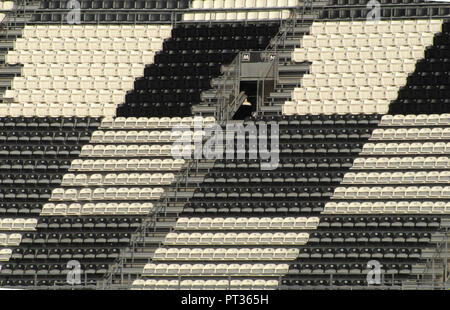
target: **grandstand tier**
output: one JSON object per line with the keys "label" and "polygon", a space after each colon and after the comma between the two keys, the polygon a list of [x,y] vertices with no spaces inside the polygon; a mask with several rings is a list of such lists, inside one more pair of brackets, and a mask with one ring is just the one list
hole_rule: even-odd
{"label": "grandstand tier", "polygon": [[[449,5],[415,0],[380,1],[379,11],[359,0],[302,1],[290,0],[152,0],[148,1],[82,0],[68,6],[66,1],[4,1],[0,3],[0,222],[0,287],[32,288],[127,289],[359,289],[447,288],[447,250],[450,203],[450,128],[448,78]],[[373,284],[370,274],[378,265],[381,278]],[[238,109],[250,104],[247,114]],[[221,147],[209,151],[212,142]],[[81,278],[72,277],[79,269]]]}

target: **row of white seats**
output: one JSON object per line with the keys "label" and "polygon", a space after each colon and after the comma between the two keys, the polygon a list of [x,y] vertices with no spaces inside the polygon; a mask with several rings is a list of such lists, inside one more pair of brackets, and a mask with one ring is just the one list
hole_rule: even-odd
{"label": "row of white seats", "polygon": [[391,186],[357,187],[349,186],[351,187],[337,187],[334,192],[332,199],[370,199],[411,198],[450,198],[450,186],[401,186],[395,187]]}
{"label": "row of white seats", "polygon": [[450,202],[446,202],[440,201],[436,202],[426,201],[389,201],[387,202],[354,202],[350,203],[346,202],[327,202],[322,213],[323,214],[398,214],[450,214]]}
{"label": "row of white seats", "polygon": [[186,145],[184,146],[175,144],[173,145],[168,144],[164,145],[154,144],[150,145],[146,144],[140,145],[133,144],[129,145],[106,145],[100,144],[96,145],[86,145],[82,147],[80,157],[137,157],[160,156],[178,156],[182,154],[188,156],[194,152],[194,145]]}
{"label": "row of white seats", "polygon": [[441,114],[433,114],[425,115],[427,114],[411,115],[413,114],[405,115],[398,114],[396,115],[383,115],[379,124],[379,126],[421,126],[440,125],[444,125],[446,126],[450,124],[450,114],[446,113]]}
{"label": "row of white seats", "polygon": [[395,129],[391,128],[387,129],[378,128],[373,131],[370,140],[415,140],[422,139],[420,140],[435,139],[444,139],[448,140],[450,137],[450,127],[444,128],[439,127],[433,128],[427,128],[403,128]]}
{"label": "row of white seats", "polygon": [[223,218],[219,217],[215,218],[204,217],[204,218],[193,217],[189,218],[185,217],[180,217],[177,221],[175,228],[177,230],[225,230],[244,229],[244,230],[259,229],[316,229],[319,223],[319,217],[296,217],[298,218],[290,217],[276,217],[272,218],[266,217],[261,218],[255,217],[248,218],[246,217],[232,218],[234,217]]}
{"label": "row of white seats", "polygon": [[5,246],[17,246],[20,244],[22,236],[19,234],[13,233],[15,234],[9,234],[0,233],[0,247]]}
{"label": "row of white seats", "polygon": [[367,173],[363,172],[355,173],[346,173],[341,183],[344,184],[361,184],[394,183],[406,183],[404,184],[413,183],[450,183],[450,171],[421,171],[419,172],[385,172],[381,173],[375,172]]}
{"label": "row of white seats", "polygon": [[143,188],[118,188],[110,187],[108,188],[97,188],[93,189],[89,188],[77,189],[69,189],[57,188],[52,191],[51,200],[54,201],[62,200],[66,201],[89,200],[158,200],[164,192],[164,189],[160,188],[151,188],[147,187]]}
{"label": "row of white seats", "polygon": [[157,159],[140,159],[142,160],[134,159],[121,159],[117,160],[113,159],[107,160],[100,159],[95,161],[89,159],[85,160],[77,159],[72,162],[69,171],[131,171],[135,170],[143,171],[180,170],[185,166],[186,162],[182,159],[163,159],[165,160]]}
{"label": "row of white seats", "polygon": [[177,264],[156,264],[150,263],[145,265],[143,272],[143,276],[150,275],[148,276],[163,275],[188,275],[192,274],[203,275],[274,275],[283,275],[289,271],[289,264],[257,264],[253,265],[249,264],[185,264],[181,265]]}
{"label": "row of white seats", "polygon": [[11,258],[12,254],[12,250],[10,249],[0,249],[0,262],[3,261],[3,262],[7,261]]}
{"label": "row of white seats", "polygon": [[[37,68],[32,68],[37,66],[42,69],[43,64],[50,65],[67,65],[67,68],[71,68],[74,65],[81,65],[94,63],[99,64],[131,64],[142,65],[153,62],[154,56],[157,49],[153,50],[141,50],[123,51],[119,50],[115,51],[107,50],[60,51],[46,50],[18,51],[10,50],[6,56],[6,63],[11,64],[24,64],[23,72],[32,75],[37,75]],[[61,71],[58,75],[62,75]]]}
{"label": "row of white seats", "polygon": [[191,13],[187,13],[183,14],[183,21],[244,21],[251,21],[274,20],[287,19],[290,15],[290,10],[274,10],[266,11],[268,10],[260,11],[256,10],[246,11],[231,11],[233,12],[216,11],[204,13],[204,12]]}
{"label": "row of white seats", "polygon": [[387,72],[382,73],[330,73],[324,74],[320,73],[314,74],[307,74],[302,77],[301,82],[302,87],[306,88],[311,87],[347,87],[382,86],[392,86],[399,87],[406,84],[407,74],[403,72],[399,73]]}
{"label": "row of white seats", "polygon": [[[14,80],[13,86],[20,85],[19,82],[23,84],[29,83],[31,86],[35,83],[42,83],[36,80],[36,78],[43,78],[44,81],[54,77],[58,82],[67,81],[72,81],[75,83],[89,80],[93,81],[102,77],[104,80],[108,81],[119,76],[134,76],[143,73],[143,65],[139,63],[122,63],[118,64],[114,63],[83,63],[78,65],[72,64],[63,64],[43,63],[45,64],[26,65],[23,70],[24,77],[16,78]],[[107,79],[106,77],[110,77],[112,79]],[[47,84],[50,86],[55,84]]]}
{"label": "row of white seats", "polygon": [[45,203],[39,216],[77,216],[100,215],[145,215],[152,211],[153,207],[153,203],[87,203],[82,205],[78,203],[67,204],[61,203],[59,204]]}
{"label": "row of white seats", "polygon": [[436,19],[420,19],[416,20],[383,20],[371,22],[372,21],[351,21],[329,22],[314,22],[311,27],[311,34],[315,35],[327,33],[328,34],[360,34],[383,33],[406,33],[415,32],[419,33],[428,32],[438,32],[442,30],[442,20]]}
{"label": "row of white seats", "polygon": [[116,115],[116,110],[117,104],[113,103],[91,103],[87,104],[81,102],[77,104],[69,103],[59,104],[53,103],[54,104],[46,103],[4,103],[0,104],[0,117],[49,117],[95,117],[112,117]]}
{"label": "row of white seats", "polygon": [[416,60],[412,59],[380,59],[376,60],[368,59],[361,60],[360,58],[355,60],[321,60],[315,61],[311,64],[310,69],[311,74],[328,73],[339,73],[343,74],[347,73],[351,73],[355,74],[360,73],[401,73],[414,71],[416,64]]}
{"label": "row of white seats", "polygon": [[175,290],[179,289],[184,290],[257,290],[275,290],[278,286],[278,280],[253,280],[249,279],[239,280],[183,280],[158,280],[150,279],[146,280],[138,279],[133,282],[131,290]]}
{"label": "row of white seats", "polygon": [[153,50],[153,51],[161,49],[163,43],[163,39],[154,37],[148,38],[110,38],[106,37],[92,38],[56,38],[17,38],[14,44],[14,50],[19,51],[32,51],[36,50],[51,51],[64,51],[65,53],[69,53],[69,51],[76,51],[113,50],[131,51],[136,50]]}
{"label": "row of white seats", "polygon": [[311,115],[323,114],[327,115],[338,114],[344,115],[345,114],[383,114],[388,113],[390,101],[388,100],[359,100],[361,101],[353,100],[352,101],[338,100],[337,102],[329,100],[322,101],[314,100],[311,101],[303,100],[297,101],[286,101],[282,107],[283,115],[292,115],[296,114],[303,115],[313,114]]}
{"label": "row of white seats", "polygon": [[301,47],[305,48],[314,47],[364,47],[387,46],[411,46],[418,45],[427,46],[432,44],[434,33],[430,32],[418,33],[413,32],[411,33],[388,33],[354,34],[329,34],[307,35],[303,36],[301,40]]}
{"label": "row of white seats", "polygon": [[380,99],[378,100],[393,100],[397,98],[398,94],[398,87],[390,86],[375,86],[375,87],[359,86],[361,87],[353,86],[344,87],[340,86],[334,86],[332,87],[310,87],[294,88],[292,95],[292,99],[295,101],[308,100],[343,100],[343,101]]}
{"label": "row of white seats", "polygon": [[419,169],[417,170],[426,169],[446,169],[450,168],[450,158],[447,156],[436,157],[432,156],[423,157],[421,156],[419,157],[384,157],[356,158],[353,163],[352,169]]}
{"label": "row of white seats", "polygon": [[139,38],[143,39],[156,38],[165,38],[171,36],[171,26],[167,25],[26,25],[23,30],[23,38],[72,38],[76,39],[89,38]]}
{"label": "row of white seats", "polygon": [[433,143],[429,142],[425,143],[421,143],[417,142],[418,143],[368,143],[364,144],[361,155],[366,155],[397,154],[430,154],[441,153],[450,154],[450,142],[446,143],[442,142]]}
{"label": "row of white seats", "polygon": [[309,233],[252,233],[251,234],[245,233],[203,233],[168,233],[165,238],[164,245],[183,245],[188,244],[211,245],[251,245],[249,244],[258,245],[272,245],[276,244],[291,245],[302,245],[306,244],[309,238]]}
{"label": "row of white seats", "polygon": [[191,131],[181,131],[173,129],[172,131],[160,131],[156,130],[152,131],[137,131],[133,130],[129,131],[106,131],[98,130],[93,132],[90,143],[129,143],[152,142],[165,142],[169,143],[177,141],[189,142],[195,140],[194,136],[201,140],[206,132],[201,130]]}
{"label": "row of white seats", "polygon": [[[72,97],[72,91],[79,90],[82,92],[90,92],[90,97],[81,95],[80,97],[89,100],[100,100],[105,97],[109,102],[112,94],[111,90],[120,91],[122,92],[122,97],[124,97],[125,91],[133,87],[132,82],[126,79],[121,80],[119,75],[114,75],[110,76],[104,75],[105,76],[87,77],[89,76],[81,77],[73,76],[67,77],[63,76],[47,77],[30,77],[14,79],[12,83],[12,89],[16,98],[26,98],[23,100],[28,100],[32,96],[48,96],[57,93],[58,97],[61,91],[66,96],[66,100]],[[39,100],[43,99],[40,97]]]}
{"label": "row of white seats", "polygon": [[69,173],[64,175],[60,186],[85,186],[108,185],[170,185],[174,180],[176,176],[172,173],[167,173],[163,174],[159,173],[145,173],[141,174],[137,173],[123,173],[119,174],[111,173],[105,175],[99,174],[85,175],[87,174],[73,174]]}
{"label": "row of white seats", "polygon": [[0,230],[5,230],[24,231],[28,231],[35,230],[36,225],[37,223],[37,219],[33,218],[23,219],[25,218],[3,218],[1,219],[0,220]]}
{"label": "row of white seats", "polygon": [[241,8],[262,8],[269,7],[267,8],[280,7],[295,7],[299,4],[299,0],[194,0],[191,5],[191,8],[196,9],[209,9],[216,8],[214,9]]}
{"label": "row of white seats", "polygon": [[337,60],[363,60],[370,59],[374,60],[397,59],[411,59],[415,60],[423,58],[425,47],[421,45],[415,45],[413,46],[387,46],[365,47],[334,47],[336,48],[315,47],[300,49],[295,49],[292,55],[294,62]]}
{"label": "row of white seats", "polygon": [[162,118],[154,117],[141,117],[137,118],[135,117],[131,117],[103,118],[101,124],[100,128],[109,129],[146,129],[169,128],[179,127],[180,129],[184,127],[188,128],[195,127],[203,128],[203,127],[214,124],[216,122],[214,117],[208,117],[197,116],[193,117],[171,117],[160,117]]}
{"label": "row of white seats", "polygon": [[299,249],[291,248],[214,248],[158,248],[155,252],[152,259],[153,261],[174,260],[251,260],[295,260],[299,254]]}
{"label": "row of white seats", "polygon": [[109,103],[119,104],[124,101],[124,90],[112,90],[108,88],[102,89],[92,89],[96,85],[91,85],[89,89],[63,90],[44,89],[28,90],[7,90],[4,95],[4,99],[9,101],[16,100],[20,103],[47,103],[70,104],[78,104],[87,103],[85,104],[98,103],[102,104]]}

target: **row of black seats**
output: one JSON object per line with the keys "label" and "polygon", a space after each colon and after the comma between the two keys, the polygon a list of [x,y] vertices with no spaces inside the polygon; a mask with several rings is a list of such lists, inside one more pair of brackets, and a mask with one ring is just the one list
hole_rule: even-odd
{"label": "row of black seats", "polygon": [[276,187],[257,187],[251,188],[221,187],[213,188],[215,187],[199,188],[196,189],[193,198],[210,198],[243,197],[287,197],[320,198],[332,197],[335,188],[324,186],[302,186],[293,184],[292,186]]}
{"label": "row of black seats", "polygon": [[[346,288],[351,287],[358,287],[367,286],[367,280],[342,280],[338,279],[330,280],[325,279],[315,280],[311,279],[307,280],[297,280],[292,277],[288,279],[283,279],[281,282],[281,289],[299,289],[305,287],[324,287],[324,288],[329,286]],[[396,278],[395,280],[391,280],[391,279],[384,281],[381,284],[384,286],[390,286],[401,287],[402,281]],[[332,276],[339,278],[339,274]],[[375,287],[379,284],[371,286]]]}
{"label": "row of black seats", "polygon": [[0,174],[0,184],[5,187],[15,187],[19,188],[23,186],[30,187],[28,186],[39,187],[45,187],[51,184],[58,186],[61,182],[62,176],[58,174],[42,174],[38,175],[34,174]]}
{"label": "row of black seats", "polygon": [[315,140],[322,139],[362,139],[364,140],[370,137],[372,130],[367,128],[359,128],[353,129],[349,128],[337,129],[322,129],[318,128],[316,129],[280,129],[280,139],[287,139],[291,140],[296,139],[311,139]]}
{"label": "row of black seats", "polygon": [[405,115],[410,114],[435,114],[450,113],[450,100],[446,99],[436,99],[432,100],[424,99],[398,99],[390,105],[389,110],[389,114],[401,114]]}
{"label": "row of black seats", "polygon": [[13,201],[14,202],[4,202],[0,203],[0,214],[3,214],[8,217],[11,217],[29,215],[39,216],[41,212],[42,208],[42,203],[30,203],[26,202],[22,203]]}
{"label": "row of black seats", "polygon": [[[291,156],[289,157],[280,157],[278,168],[302,168],[307,169],[311,168],[336,169],[352,168],[354,157],[330,157],[317,155],[299,156]],[[218,169],[256,169],[260,170],[260,165],[263,161],[256,159],[235,159],[231,160],[221,159],[217,159],[214,167]]]}
{"label": "row of black seats", "polygon": [[379,217],[371,216],[369,217],[365,216],[354,216],[350,215],[345,217],[338,216],[334,217],[321,217],[319,227],[324,228],[358,228],[356,227],[373,228],[382,227],[389,228],[414,227],[418,229],[425,228],[440,228],[440,218],[431,216],[427,217],[421,216],[410,216],[405,217],[393,216],[383,216]]}
{"label": "row of black seats", "polygon": [[58,248],[45,248],[36,248],[38,249],[30,248],[29,249],[17,248],[13,249],[12,257],[13,259],[36,260],[48,260],[71,259],[113,259],[117,257],[120,253],[120,248]]}
{"label": "row of black seats", "polygon": [[421,233],[413,232],[402,232],[404,231],[396,232],[373,232],[369,233],[365,232],[325,232],[316,232],[310,233],[309,237],[308,244],[347,243],[391,243],[402,244],[406,242],[409,243],[429,243],[431,240],[431,232],[425,232]]}
{"label": "row of black seats", "polygon": [[142,221],[142,217],[126,217],[122,216],[118,217],[104,216],[99,216],[95,217],[40,217],[38,221],[37,227],[40,231],[50,229],[75,229],[73,230],[83,229],[87,230],[92,229],[126,229],[135,228],[139,227]]}
{"label": "row of black seats", "polygon": [[97,245],[116,247],[119,243],[123,244],[127,244],[130,242],[131,234],[129,233],[65,233],[61,234],[51,233],[27,233],[22,236],[21,244],[25,245],[36,244],[63,244],[77,244],[77,246],[89,246],[93,244],[99,244]]}
{"label": "row of black seats", "polygon": [[[2,275],[32,275],[36,274],[47,275],[47,274],[54,275],[67,274],[68,270],[72,270],[67,267],[67,263],[61,264],[7,264],[3,265],[2,271]],[[108,270],[108,264],[85,264],[80,266],[84,273],[105,274]]]}
{"label": "row of black seats", "polygon": [[[127,92],[125,99],[127,105],[129,105],[134,103],[141,104],[143,109],[146,108],[145,104],[151,105],[152,104],[164,104],[173,103],[173,104],[198,100],[200,100],[199,88],[195,89],[187,88],[189,89],[178,89],[172,90],[168,89],[162,90],[154,90],[150,91],[146,90],[131,91]],[[201,80],[187,79],[180,83],[186,84],[191,83],[195,83],[197,84],[205,82],[204,86],[209,85],[209,80]],[[173,85],[176,85],[177,81],[174,81]]]}
{"label": "row of black seats", "polygon": [[382,258],[389,259],[387,258],[418,259],[421,257],[422,249],[417,247],[406,248],[404,247],[369,247],[353,247],[349,248],[339,247],[310,247],[306,246],[299,249],[299,260],[310,259],[344,259],[367,258],[367,259],[374,258]]}
{"label": "row of black seats", "polygon": [[227,182],[253,182],[257,183],[262,182],[313,182],[340,182],[345,174],[339,172],[318,172],[314,171],[298,172],[287,171],[283,172],[278,171],[274,172],[261,172],[257,171],[253,172],[219,172],[215,171],[207,174],[204,181],[206,183],[216,182],[220,183]]}
{"label": "row of black seats", "polygon": [[80,153],[80,146],[45,146],[22,146],[13,145],[11,146],[6,146],[0,147],[0,158],[31,158],[35,159],[46,158],[73,158],[77,157]]}
{"label": "row of black seats", "polygon": [[94,130],[100,126],[101,118],[85,117],[20,117],[0,117],[0,128],[1,132],[10,131],[10,130],[15,131],[29,130],[36,131],[69,131],[80,130],[85,131]]}
{"label": "row of black seats", "polygon": [[[189,1],[187,0],[118,0],[79,0],[81,10],[82,9],[150,9],[173,9],[177,8],[182,9],[188,7]],[[67,8],[67,0],[53,0],[51,1],[41,1],[40,6],[41,9],[63,9]]]}
{"label": "row of black seats", "polygon": [[[450,9],[446,7],[428,7],[424,6],[416,7],[411,6],[409,7],[394,7],[391,8],[387,7],[382,7],[380,10],[380,17],[385,19],[398,18],[404,19],[419,18],[439,17],[444,16],[450,15]],[[321,18],[324,19],[338,19],[342,20],[349,19],[366,19],[371,9],[367,8],[327,8],[322,11]]]}
{"label": "row of black seats", "polygon": [[[241,34],[237,35],[210,37],[197,37],[171,38],[163,42],[164,51],[160,53],[161,56],[156,55],[154,59],[161,63],[180,63],[180,59],[178,59],[169,52],[186,51],[191,53],[186,53],[183,56],[189,60],[189,54],[194,54],[191,57],[193,57],[195,61],[195,51],[208,51],[208,54],[214,51],[218,54],[223,50],[244,50],[261,49],[266,47],[270,41],[271,36],[244,36]],[[192,63],[192,61],[187,63]]]}
{"label": "row of black seats", "polygon": [[[367,270],[366,265],[362,264],[354,263],[356,264],[296,264],[290,266],[290,271],[296,270],[302,273],[326,273],[331,272],[335,273],[341,270],[345,272],[353,272],[361,274],[363,270]],[[409,273],[412,267],[411,264],[391,264],[381,264],[381,269],[387,272],[398,272]]]}
{"label": "row of black seats", "polygon": [[[140,11],[134,12],[128,12],[118,13],[114,11],[110,13],[95,13],[92,11],[87,10],[80,14],[80,22],[84,24],[109,24],[113,23],[122,24],[135,24],[140,23],[144,24],[153,23],[157,24],[160,23],[164,23],[168,24],[177,21],[181,21],[182,13],[174,14],[173,16],[171,12],[163,13],[156,12],[154,13],[140,13]],[[37,13],[33,14],[28,24],[62,24],[66,22],[66,17],[67,13],[63,11],[59,12],[55,11],[51,13]]]}
{"label": "row of black seats", "polygon": [[66,131],[54,132],[16,131],[10,131],[8,132],[0,132],[0,143],[13,144],[36,144],[40,145],[45,144],[49,145],[56,144],[74,144],[78,145],[79,143],[84,144],[90,142],[91,132],[87,131],[79,132],[70,132]]}
{"label": "row of black seats", "polygon": [[[362,5],[366,6],[368,1],[364,0],[330,0],[328,3],[329,6],[336,6],[357,5]],[[403,4],[423,4],[423,1],[419,0],[379,0],[380,4],[386,5],[390,5],[390,4],[394,5]]]}
{"label": "row of black seats", "polygon": [[24,173],[35,172],[39,173],[54,172],[63,173],[67,171],[70,167],[72,161],[66,160],[0,160],[0,172],[11,172]]}
{"label": "row of black seats", "polygon": [[[204,58],[201,62],[191,63],[182,63],[178,64],[172,63],[168,64],[160,63],[147,65],[144,70],[144,77],[149,81],[147,85],[142,86],[155,87],[155,89],[159,89],[165,85],[164,81],[173,77],[176,82],[180,83],[176,77],[185,77],[193,80],[199,77],[203,77],[203,78],[220,74],[220,62],[208,62],[208,59]],[[223,62],[229,62],[233,59],[235,54],[227,53],[229,54],[222,54]],[[179,85],[185,88],[189,88],[190,85],[199,85],[197,84],[192,84],[195,81],[191,81],[191,84],[184,84]],[[155,83],[159,77],[166,78],[158,84]],[[153,90],[153,88],[143,88],[143,90]],[[150,77],[154,77],[154,79],[150,79]],[[167,89],[173,89],[172,87]]]}
{"label": "row of black seats", "polygon": [[412,85],[410,84],[400,89],[398,97],[400,99],[446,99],[450,98],[450,86],[446,85]]}
{"label": "row of black seats", "polygon": [[[192,104],[191,102],[166,102],[150,103],[136,103],[122,104],[118,105],[117,110],[117,115],[120,116],[130,117],[133,116],[140,117],[144,116],[161,117],[171,117],[176,116],[183,117],[192,116],[191,110]],[[193,98],[199,98],[199,93],[193,89],[193,92],[189,92],[188,95],[192,95]]]}
{"label": "row of black seats", "polygon": [[[25,279],[0,279],[0,287],[14,287],[18,288],[25,287],[30,287],[51,288],[55,288],[64,286],[68,286],[66,279],[61,280],[47,279],[43,280]],[[87,283],[83,277],[80,285],[69,285],[71,288],[83,285],[83,287],[89,287],[94,288],[96,284],[96,280],[89,279],[91,277],[89,276]]]}
{"label": "row of black seats", "polygon": [[47,188],[37,188],[39,189],[34,188],[18,189],[14,188],[12,189],[7,187],[3,187],[0,191],[0,199],[3,201],[14,201],[21,200],[29,202],[30,201],[35,201],[37,200],[44,201],[48,200],[51,196],[51,190]]}
{"label": "row of black seats", "polygon": [[[188,100],[191,100],[190,97],[184,97],[190,94],[188,93],[193,93],[200,89],[206,88],[210,87],[210,80],[208,76],[210,71],[203,75],[196,75],[173,76],[173,78],[162,76],[141,77],[134,81],[134,86],[137,92],[129,92],[126,98],[129,96],[137,96],[137,97],[125,99],[131,102],[135,101],[140,102],[159,102],[172,101],[176,102]],[[207,69],[216,70],[214,65],[210,67],[202,67]]]}
{"label": "row of black seats", "polygon": [[271,36],[277,33],[279,26],[277,23],[253,24],[234,23],[230,24],[220,24],[213,27],[206,24],[185,25],[173,28],[172,33],[172,38],[198,38],[221,37],[248,36]]}
{"label": "row of black seats", "polygon": [[184,206],[183,213],[193,213],[200,214],[204,212],[219,213],[226,213],[230,212],[235,213],[239,213],[243,212],[248,213],[256,213],[277,212],[277,214],[281,214],[284,212],[290,212],[294,213],[303,212],[309,213],[310,212],[322,212],[325,203],[318,201],[299,201],[295,200],[291,201],[281,201],[278,199],[275,201],[271,201],[269,197],[263,200],[265,201],[258,201],[254,197],[251,201],[245,202],[243,198],[235,202],[210,202],[201,200],[194,197],[191,201]]}
{"label": "row of black seats", "polygon": [[[252,121],[275,122],[279,123],[280,126],[285,125],[302,125],[302,127],[307,126],[317,126],[319,129],[326,125],[330,125],[331,128],[335,128],[336,126],[340,126],[358,125],[358,127],[365,125],[372,125],[369,127],[374,127],[380,122],[382,115],[376,114],[352,114],[336,115],[338,114],[331,115],[320,114],[316,115],[285,115],[263,116],[258,116],[250,118]],[[353,130],[353,126],[349,126],[351,127]]]}

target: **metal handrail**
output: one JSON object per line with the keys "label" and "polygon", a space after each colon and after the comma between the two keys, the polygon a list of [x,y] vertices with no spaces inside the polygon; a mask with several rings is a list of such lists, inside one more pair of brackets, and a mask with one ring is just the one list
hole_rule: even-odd
{"label": "metal handrail", "polygon": [[[149,218],[145,219],[133,234],[131,242],[132,264],[135,260],[133,255],[138,243],[144,241],[147,233],[151,231],[155,231],[155,228],[158,214],[162,213],[166,213],[169,203],[169,199],[173,199],[177,200],[177,194],[183,183],[187,189],[187,180],[192,170],[198,172],[198,159],[192,159],[186,167],[182,174],[178,177],[176,183],[170,187],[174,188],[175,197],[168,197],[169,192],[165,192],[161,198],[156,209],[149,216]],[[106,281],[108,285],[112,285],[112,281],[115,274],[119,272],[123,281],[123,267],[128,258],[125,258],[125,248],[121,253],[114,266],[111,267],[109,272],[104,276],[103,289]],[[130,283],[128,287],[132,287]]]}
{"label": "metal handrail", "polygon": [[244,102],[247,97],[245,94],[245,92],[240,92],[234,99],[234,100],[230,102],[227,106],[226,113],[226,119],[229,120],[232,116],[233,113],[236,112],[237,108],[239,108],[242,103]]}
{"label": "metal handrail", "polygon": [[445,289],[448,285],[448,281],[450,278],[450,274],[448,274],[448,258],[445,259],[444,266],[444,277],[443,281],[437,281],[435,277],[436,273],[434,269],[435,265],[435,261],[439,261],[439,259],[444,260],[440,257],[443,250],[445,249],[445,254],[448,255],[448,228],[445,231],[445,239],[437,244],[436,250],[434,253],[433,257],[428,259],[426,263],[425,268],[419,276],[421,276],[421,280],[420,285],[424,286],[428,283],[424,283],[424,279],[429,271],[432,271],[432,277],[431,281],[426,281],[434,288],[439,288],[442,284]]}

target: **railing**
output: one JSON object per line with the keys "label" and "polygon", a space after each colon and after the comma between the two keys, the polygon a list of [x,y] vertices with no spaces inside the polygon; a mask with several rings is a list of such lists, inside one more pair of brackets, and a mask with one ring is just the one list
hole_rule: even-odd
{"label": "railing", "polygon": [[232,102],[227,106],[226,111],[226,119],[227,121],[231,119],[233,115],[238,109],[240,107],[247,97],[244,92],[240,92],[238,96],[236,96]]}
{"label": "railing", "polygon": [[[159,214],[163,213],[167,216],[167,211],[170,202],[178,202],[178,193],[186,191],[188,182],[187,181],[192,171],[198,172],[198,166],[199,160],[193,158],[188,164],[185,169],[174,184],[170,187],[175,189],[170,193],[174,195],[169,196],[169,191],[164,192],[163,196],[158,203],[154,211],[150,215],[150,216],[143,221],[140,226],[132,236],[130,244],[130,248],[131,258],[126,258],[126,249],[120,252],[120,256],[116,261],[115,266],[111,267],[109,272],[105,276],[100,288],[105,289],[105,285],[112,285],[112,282],[115,275],[120,274],[121,280],[121,285],[123,285],[124,275],[123,271],[125,263],[134,263],[134,254],[139,244],[142,248],[146,246],[145,239],[149,232],[155,232],[156,225]],[[128,284],[127,288],[131,288],[131,284]],[[184,184],[184,191],[181,190]]]}
{"label": "railing", "polygon": [[[420,276],[420,281],[418,285],[420,287],[430,287],[430,285],[432,289],[446,289],[450,288],[450,276],[448,268],[448,251],[449,233],[447,228],[444,233],[444,240],[438,243],[433,257],[428,259],[424,270]],[[436,261],[438,264],[440,260],[444,269],[442,280],[436,280]],[[431,271],[431,281],[426,279]],[[444,252],[444,257],[441,257],[443,252]]]}
{"label": "railing", "polygon": [[[18,0],[14,1],[14,7],[10,10],[0,10],[0,14],[1,13],[5,14],[5,18],[4,20],[0,25],[1,29],[4,29],[6,32],[6,38],[8,38],[9,37],[8,32],[12,29],[17,28],[19,25],[19,16],[24,16],[27,11],[26,7],[30,2],[31,1],[23,0]],[[22,24],[21,22],[20,25]]]}
{"label": "railing", "polygon": [[274,90],[279,79],[279,67],[278,69],[279,64],[278,57],[276,53],[274,54],[271,53],[267,54],[263,54],[267,61],[272,62],[265,72],[258,81],[257,90],[257,99],[258,97],[256,109],[257,112],[261,111],[261,108],[266,105],[266,99],[270,92]]}
{"label": "railing", "polygon": [[[238,54],[233,60],[230,64],[224,66],[229,70],[223,74],[219,79],[218,86],[215,93],[215,97],[218,101],[216,105],[216,120],[220,121],[224,120],[228,120],[228,112],[227,108],[231,100],[232,102],[239,93],[240,84],[239,80],[240,74],[240,58]],[[231,95],[226,93],[231,90]]]}

